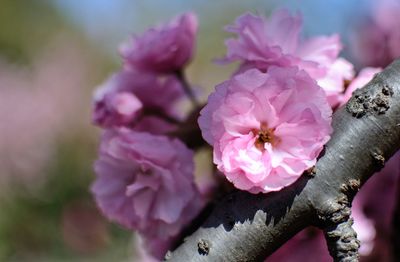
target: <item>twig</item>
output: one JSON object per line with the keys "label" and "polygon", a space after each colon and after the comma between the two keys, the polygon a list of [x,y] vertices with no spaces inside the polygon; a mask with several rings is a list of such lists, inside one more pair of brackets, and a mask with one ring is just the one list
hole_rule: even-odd
{"label": "twig", "polygon": [[187,96],[188,96],[192,103],[195,108],[199,108],[200,103],[197,101],[196,97],[191,88],[189,84],[183,71],[177,71],[175,74],[179,81],[181,82],[183,90],[184,90]]}

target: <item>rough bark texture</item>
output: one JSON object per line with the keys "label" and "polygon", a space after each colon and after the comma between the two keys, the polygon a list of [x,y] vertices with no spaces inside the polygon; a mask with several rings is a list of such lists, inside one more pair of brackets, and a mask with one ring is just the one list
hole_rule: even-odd
{"label": "rough bark texture", "polygon": [[[357,239],[357,235],[352,227],[353,223],[353,219],[348,219],[343,222],[336,224],[332,226],[325,228],[325,236],[327,240],[329,252],[335,261],[358,261],[358,248],[360,247],[360,243]],[[344,209],[350,209],[348,206]]]}
{"label": "rough bark texture", "polygon": [[334,132],[312,172],[308,172],[292,185],[278,192],[255,195],[240,191],[233,192],[220,201],[204,224],[190,236],[174,251],[168,254],[167,261],[262,261],[288,240],[301,230],[310,225],[315,225],[324,230],[330,252],[335,261],[357,261],[359,244],[354,231],[351,227],[350,208],[353,197],[370,176],[383,167],[385,162],[400,148],[400,59],[390,65],[363,88],[355,92],[348,104],[335,112],[333,119]]}

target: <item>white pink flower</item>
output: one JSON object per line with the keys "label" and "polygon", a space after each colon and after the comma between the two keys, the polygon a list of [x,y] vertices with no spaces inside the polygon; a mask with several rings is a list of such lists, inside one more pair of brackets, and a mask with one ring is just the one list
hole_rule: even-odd
{"label": "white pink flower", "polygon": [[322,87],[326,93],[329,104],[334,107],[338,105],[343,99],[343,88],[345,84],[344,80],[349,81],[354,77],[354,72],[352,64],[346,60],[342,58],[338,58],[331,66],[324,78],[318,80],[318,85]]}
{"label": "white pink flower", "polygon": [[253,69],[237,75],[231,79],[217,86],[215,92],[209,96],[208,103],[201,112],[199,123],[204,139],[214,147],[214,162],[218,168],[237,188],[254,193],[276,191],[291,184],[298,179],[305,170],[313,166],[325,143],[329,140],[332,129],[330,125],[332,111],[328,103],[324,92],[308,74],[293,67],[289,68],[270,67],[266,73]]}

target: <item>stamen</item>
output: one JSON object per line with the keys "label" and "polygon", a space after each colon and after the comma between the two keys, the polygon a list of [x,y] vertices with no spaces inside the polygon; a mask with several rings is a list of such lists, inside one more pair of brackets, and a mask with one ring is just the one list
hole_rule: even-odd
{"label": "stamen", "polygon": [[268,128],[267,124],[265,123],[261,123],[260,128],[260,130],[255,129],[253,130],[253,134],[257,137],[255,143],[255,147],[261,151],[264,151],[265,149],[264,147],[265,143],[274,144],[275,140],[274,134],[273,133],[274,129]]}
{"label": "stamen", "polygon": [[152,170],[147,167],[146,167],[142,165],[141,165],[139,169],[140,174],[145,176],[149,176],[152,175]]}
{"label": "stamen", "polygon": [[353,81],[346,79],[343,80],[344,89],[346,90],[351,83]]}

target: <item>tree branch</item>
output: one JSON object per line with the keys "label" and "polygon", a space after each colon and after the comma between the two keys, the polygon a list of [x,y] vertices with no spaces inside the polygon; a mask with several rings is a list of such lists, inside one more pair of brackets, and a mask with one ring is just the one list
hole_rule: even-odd
{"label": "tree branch", "polygon": [[174,251],[168,254],[168,261],[262,261],[298,232],[311,224],[324,229],[332,255],[336,261],[357,261],[358,244],[349,219],[351,201],[358,190],[372,174],[382,168],[384,164],[400,147],[400,59],[389,66],[361,90],[357,90],[346,106],[339,109],[333,116],[333,124],[334,132],[319,159],[313,172],[307,172],[292,185],[278,192],[254,195],[243,191],[236,191],[228,195],[219,202],[209,217],[199,229],[190,236]]}

